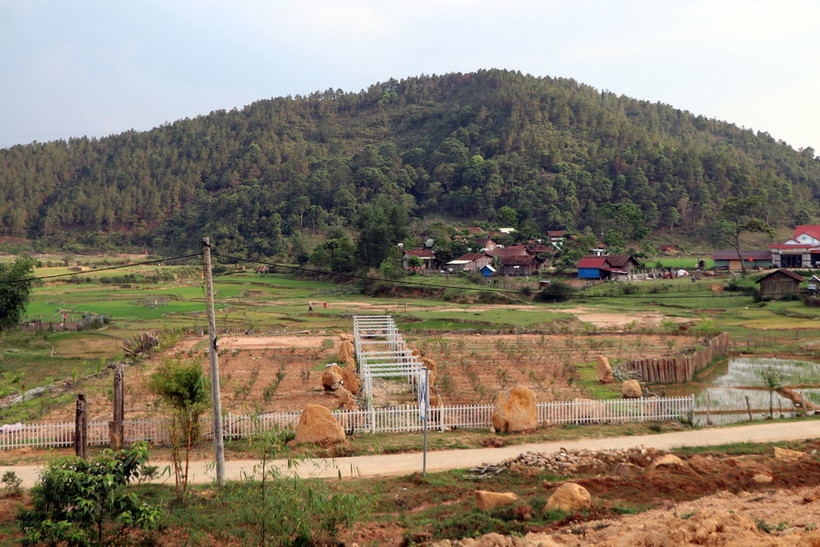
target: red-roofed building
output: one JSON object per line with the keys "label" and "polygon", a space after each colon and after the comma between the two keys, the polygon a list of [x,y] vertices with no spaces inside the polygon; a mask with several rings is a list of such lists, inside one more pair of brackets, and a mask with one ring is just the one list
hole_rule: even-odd
{"label": "red-roofed building", "polygon": [[508,257],[519,256],[524,256],[533,254],[525,245],[514,245],[509,247],[498,247],[488,252],[491,256],[503,259]]}
{"label": "red-roofed building", "polygon": [[428,249],[415,248],[413,249],[409,249],[405,251],[402,260],[402,265],[405,270],[410,269],[409,265],[409,259],[412,257],[417,257],[421,262],[420,270],[430,270],[433,268],[433,264],[435,260],[435,253]]}
{"label": "red-roofed building", "polygon": [[617,275],[627,275],[633,267],[638,265],[638,262],[632,257],[628,255],[614,255],[612,256],[590,256],[582,258],[577,265],[579,279],[607,279]]}
{"label": "red-roofed building", "polygon": [[800,225],[795,228],[792,238],[780,245],[771,245],[772,266],[776,268],[813,268],[820,267],[820,225]]}
{"label": "red-roofed building", "polygon": [[529,254],[523,255],[514,255],[505,257],[500,259],[500,266],[502,275],[507,276],[523,276],[536,274],[538,270],[543,262],[537,255]]}

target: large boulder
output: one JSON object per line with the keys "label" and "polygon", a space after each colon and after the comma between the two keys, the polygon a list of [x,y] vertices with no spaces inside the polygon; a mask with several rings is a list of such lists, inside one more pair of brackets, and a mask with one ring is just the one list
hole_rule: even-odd
{"label": "large boulder", "polygon": [[598,355],[597,360],[597,381],[601,384],[609,384],[615,381],[614,373],[607,357],[602,355]]}
{"label": "large boulder", "polygon": [[428,383],[431,387],[436,385],[437,377],[437,366],[436,362],[432,359],[428,357],[421,357],[420,359],[424,367],[426,367],[428,371]]}
{"label": "large boulder", "polygon": [[478,507],[481,511],[489,511],[496,508],[514,504],[518,499],[517,495],[511,492],[499,493],[481,490],[477,490],[475,494]]}
{"label": "large boulder", "polygon": [[536,395],[530,390],[522,385],[515,388],[503,391],[499,395],[492,416],[492,424],[497,432],[513,432],[537,429]]}
{"label": "large boulder", "polygon": [[322,386],[326,392],[327,391],[338,389],[343,379],[343,371],[337,364],[333,363],[333,364],[328,365],[322,375],[321,380]]}
{"label": "large boulder", "polygon": [[345,335],[341,335],[341,342],[338,351],[338,361],[342,363],[346,363],[355,356],[355,350],[353,342]]}
{"label": "large boulder", "polygon": [[640,384],[637,380],[631,379],[623,382],[622,389],[622,398],[640,398],[642,395],[642,390]]}
{"label": "large boulder", "polygon": [[672,454],[666,454],[659,457],[652,462],[649,467],[651,469],[655,469],[659,467],[682,467],[686,465],[681,458]]}
{"label": "large boulder", "polygon": [[343,380],[344,387],[348,390],[353,394],[358,394],[361,388],[361,384],[355,372],[354,367],[349,365],[344,366],[346,367],[341,368]]}
{"label": "large boulder", "polygon": [[768,484],[773,482],[773,477],[766,473],[758,473],[753,476],[753,481],[759,484]]}
{"label": "large boulder", "polygon": [[805,452],[797,451],[784,448],[776,447],[774,449],[774,456],[776,460],[790,462],[798,460],[809,457]]}
{"label": "large boulder", "polygon": [[590,494],[586,488],[575,483],[567,482],[557,488],[555,492],[549,498],[544,508],[545,511],[554,510],[559,510],[568,513],[591,507],[592,502]]}
{"label": "large boulder", "polygon": [[339,402],[338,408],[345,410],[355,410],[359,408],[352,394],[349,390],[344,387],[341,387],[332,393],[338,398]]}
{"label": "large boulder", "polygon": [[302,412],[297,427],[295,437],[293,441],[295,445],[308,443],[327,444],[339,443],[345,440],[345,434],[344,430],[334,417],[329,409],[320,405],[308,404]]}

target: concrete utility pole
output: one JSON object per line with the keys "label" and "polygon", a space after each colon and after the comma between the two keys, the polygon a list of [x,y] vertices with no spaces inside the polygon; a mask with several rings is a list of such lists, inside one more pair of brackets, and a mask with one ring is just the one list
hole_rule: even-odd
{"label": "concrete utility pole", "polygon": [[225,471],[224,442],[222,430],[222,416],[218,361],[218,349],[214,305],[214,299],[211,266],[211,259],[209,238],[205,237],[202,241],[203,249],[204,271],[206,286],[207,314],[208,318],[210,343],[209,348],[212,400],[214,419],[214,437],[217,483],[222,487],[225,483]]}

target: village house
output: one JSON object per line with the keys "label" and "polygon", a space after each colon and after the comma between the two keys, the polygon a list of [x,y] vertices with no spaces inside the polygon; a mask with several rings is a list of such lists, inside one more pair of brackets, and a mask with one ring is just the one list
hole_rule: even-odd
{"label": "village house", "polygon": [[636,259],[630,255],[612,255],[610,256],[590,256],[582,258],[577,265],[579,279],[610,279],[616,276],[624,276],[628,275],[630,271],[639,265]]}
{"label": "village house", "polygon": [[479,237],[472,240],[470,244],[470,248],[477,252],[486,251],[491,251],[497,248],[497,244],[492,238],[488,237]]}
{"label": "village house", "polygon": [[820,296],[820,277],[814,275],[808,280],[807,285],[807,292],[812,296]]}
{"label": "village house", "polygon": [[742,271],[741,258],[748,269],[767,269],[772,267],[772,253],[768,251],[741,251],[741,256],[739,258],[736,251],[715,251],[711,256],[715,263],[715,269],[726,269],[732,271]]}
{"label": "village house", "polygon": [[536,274],[543,262],[537,255],[530,254],[524,255],[513,255],[500,259],[501,274],[505,276],[527,276]]}
{"label": "village house", "polygon": [[787,269],[781,268],[766,275],[757,281],[760,285],[760,298],[765,300],[772,299],[779,299],[788,296],[796,296],[800,293],[799,284],[803,282],[803,278]]}
{"label": "village house", "polygon": [[566,230],[548,230],[546,235],[550,243],[554,244],[558,243],[558,247],[566,239],[567,235]]}
{"label": "village house", "polygon": [[497,247],[491,251],[487,252],[492,256],[501,259],[514,256],[525,256],[533,253],[524,245],[514,245],[507,247]]}
{"label": "village house", "polygon": [[419,259],[420,263],[419,270],[432,270],[435,260],[435,254],[433,250],[418,248],[409,249],[404,252],[402,259],[402,265],[405,270],[410,270],[410,261],[411,257],[415,257]]}
{"label": "village house", "polygon": [[820,267],[820,225],[800,225],[795,228],[792,238],[780,245],[771,245],[772,267],[779,268],[815,268]]}
{"label": "village house", "polygon": [[536,274],[543,262],[533,250],[523,245],[514,245],[509,247],[499,247],[487,253],[494,258],[495,263],[499,265],[501,274],[505,276],[523,276]]}
{"label": "village house", "polygon": [[469,253],[461,256],[451,261],[447,262],[446,266],[449,272],[462,272],[479,271],[485,266],[493,264],[494,260],[492,256],[485,252],[479,253]]}
{"label": "village house", "polygon": [[597,247],[588,250],[592,256],[601,257],[605,256],[607,252],[607,245],[603,243],[599,243]]}
{"label": "village house", "polygon": [[606,258],[611,267],[614,268],[625,271],[628,273],[640,265],[636,259],[630,255],[608,255]]}

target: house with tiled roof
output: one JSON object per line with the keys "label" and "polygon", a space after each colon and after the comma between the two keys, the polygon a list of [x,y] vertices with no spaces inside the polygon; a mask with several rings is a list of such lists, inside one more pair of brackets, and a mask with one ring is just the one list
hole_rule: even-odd
{"label": "house with tiled roof", "polygon": [[579,279],[608,279],[622,275],[628,275],[630,270],[639,264],[634,258],[628,255],[615,255],[611,256],[588,256],[581,259],[577,266]]}
{"label": "house with tiled roof", "polygon": [[402,265],[405,270],[410,269],[409,262],[411,257],[415,257],[419,259],[421,263],[420,270],[432,270],[435,260],[435,254],[432,250],[420,248],[413,248],[405,251],[402,258]]}
{"label": "house with tiled roof", "polygon": [[820,267],[820,225],[799,225],[795,229],[791,238],[782,244],[770,246],[772,258],[772,267],[779,268],[815,268]]}
{"label": "house with tiled roof", "polygon": [[628,272],[641,265],[639,263],[632,255],[607,255],[606,258],[607,262],[611,267]]}
{"label": "house with tiled roof", "polygon": [[513,245],[508,247],[498,247],[488,252],[491,256],[501,258],[516,256],[523,256],[533,254],[525,245]]}
{"label": "house with tiled roof", "polygon": [[536,274],[544,261],[534,254],[525,254],[523,255],[511,255],[500,259],[500,270],[503,276],[526,276]]}

